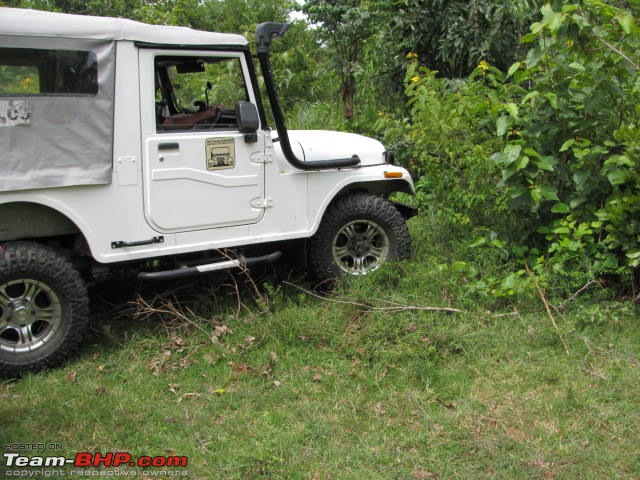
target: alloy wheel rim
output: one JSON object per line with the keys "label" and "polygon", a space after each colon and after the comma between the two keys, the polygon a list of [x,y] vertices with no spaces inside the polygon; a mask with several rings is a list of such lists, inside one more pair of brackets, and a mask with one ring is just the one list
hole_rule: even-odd
{"label": "alloy wheel rim", "polygon": [[60,327],[62,320],[62,310],[60,301],[56,293],[44,283],[33,279],[18,279],[0,284],[0,350],[16,353],[30,352],[42,347],[53,337]]}
{"label": "alloy wheel rim", "polygon": [[345,272],[354,275],[364,275],[377,269],[388,256],[389,252],[389,239],[383,228],[375,222],[368,220],[357,220],[348,223],[339,230],[332,241],[332,254],[334,262]]}

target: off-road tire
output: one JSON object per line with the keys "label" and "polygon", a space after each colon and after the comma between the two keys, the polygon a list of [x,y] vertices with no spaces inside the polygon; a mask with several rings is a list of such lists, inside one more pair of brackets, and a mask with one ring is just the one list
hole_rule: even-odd
{"label": "off-road tire", "polygon": [[19,377],[29,372],[34,372],[59,366],[73,356],[81,344],[88,325],[89,302],[86,286],[79,273],[65,257],[50,247],[31,242],[13,242],[0,245],[0,377]]}
{"label": "off-road tire", "polygon": [[376,269],[385,261],[407,259],[410,255],[410,238],[405,219],[392,203],[381,197],[365,193],[354,193],[336,199],[328,208],[315,235],[310,240],[309,263],[312,274],[319,280],[334,278],[344,273],[355,275],[366,274]]}

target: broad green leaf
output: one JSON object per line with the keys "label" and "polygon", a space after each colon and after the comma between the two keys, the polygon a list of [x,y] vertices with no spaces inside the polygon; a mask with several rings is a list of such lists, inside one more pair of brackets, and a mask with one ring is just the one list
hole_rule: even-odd
{"label": "broad green leaf", "polygon": [[502,137],[500,136],[504,136],[507,130],[509,123],[509,118],[506,116],[502,116],[497,120],[496,124],[497,130],[497,136]]}
{"label": "broad green leaf", "polygon": [[535,22],[530,26],[531,36],[535,37],[535,36],[543,30],[545,25],[543,22]]}
{"label": "broad green leaf", "polygon": [[542,184],[537,186],[541,193],[543,198],[545,199],[552,200],[559,200],[556,190],[554,187],[547,185]]}
{"label": "broad green leaf", "polygon": [[549,103],[554,110],[558,110],[558,98],[556,94],[550,92],[545,94],[545,97],[548,99]]}
{"label": "broad green leaf", "polygon": [[613,165],[618,166],[625,166],[633,168],[635,166],[635,162],[627,155],[612,155],[605,161],[604,165],[608,167]]}
{"label": "broad green leaf", "polygon": [[628,14],[624,14],[619,16],[618,15],[617,19],[625,34],[629,35],[632,31],[635,21],[633,16]]}
{"label": "broad green leaf", "polygon": [[631,259],[630,260],[629,265],[632,267],[636,267],[640,266],[640,250],[636,249],[633,249],[626,253],[627,258]]}
{"label": "broad green leaf", "polygon": [[509,165],[519,158],[522,148],[520,145],[508,144],[504,149],[505,158],[504,159],[506,164]]}
{"label": "broad green leaf", "polygon": [[554,12],[550,4],[548,2],[541,7],[541,12],[545,18],[545,19],[550,16],[554,14]]}
{"label": "broad green leaf", "polygon": [[566,141],[565,141],[561,147],[559,151],[562,152],[567,151],[569,148],[570,147],[575,144],[575,139],[570,139]]}
{"label": "broad green leaf", "polygon": [[505,156],[503,152],[497,152],[495,153],[489,157],[489,160],[496,163],[502,163],[504,162],[504,158]]}
{"label": "broad green leaf", "polygon": [[543,198],[542,193],[538,187],[535,187],[530,190],[531,199],[532,198],[536,204],[540,204]]}
{"label": "broad green leaf", "polygon": [[508,72],[508,76],[511,76],[519,70],[521,66],[521,62],[516,62],[509,68]]}
{"label": "broad green leaf", "polygon": [[562,13],[557,13],[553,15],[548,23],[548,28],[551,33],[557,33],[560,28],[566,17],[566,15]]}
{"label": "broad green leaf", "polygon": [[518,106],[514,103],[509,103],[503,104],[508,113],[513,117],[517,119],[518,117],[519,111]]}
{"label": "broad green leaf", "polygon": [[558,162],[554,157],[550,156],[543,156],[545,157],[541,157],[535,162],[539,169],[547,171],[554,171],[556,165],[557,166]]}
{"label": "broad green leaf", "polygon": [[576,198],[570,201],[570,205],[569,203],[571,209],[575,209],[586,202],[588,199],[584,197],[578,197],[580,198]]}
{"label": "broad green leaf", "polygon": [[529,156],[532,157],[536,158],[540,158],[540,156],[537,151],[530,147],[526,147],[524,150],[524,153]]}
{"label": "broad green leaf", "polygon": [[518,278],[517,279],[517,274],[513,273],[510,273],[501,283],[501,287],[507,289],[512,289],[516,287]]}
{"label": "broad green leaf", "polygon": [[527,167],[529,163],[529,157],[525,155],[523,155],[519,157],[518,158],[514,164],[516,168],[516,172],[517,171],[521,170]]}
{"label": "broad green leaf", "polygon": [[562,214],[571,212],[570,211],[570,206],[562,202],[559,202],[554,205],[551,210],[554,213],[562,213]]}
{"label": "broad green leaf", "polygon": [[612,185],[619,185],[625,183],[627,179],[627,172],[621,169],[617,169],[607,173],[607,178]]}
{"label": "broad green leaf", "polygon": [[573,175],[573,180],[576,187],[579,190],[583,189],[586,184],[586,183],[589,178],[589,173],[583,170],[578,170],[580,171],[576,171]]}
{"label": "broad green leaf", "polygon": [[589,148],[573,148],[572,151],[574,155],[577,159],[581,159],[591,153],[591,149]]}
{"label": "broad green leaf", "polygon": [[557,194],[556,188],[546,185],[540,185],[540,188],[543,193],[544,198],[551,200],[559,200],[559,198]]}
{"label": "broad green leaf", "polygon": [[486,239],[483,237],[476,237],[469,245],[470,248],[473,248],[486,244]]}
{"label": "broad green leaf", "polygon": [[572,19],[576,25],[578,25],[581,31],[583,28],[590,26],[589,22],[584,16],[576,14],[572,14]]}

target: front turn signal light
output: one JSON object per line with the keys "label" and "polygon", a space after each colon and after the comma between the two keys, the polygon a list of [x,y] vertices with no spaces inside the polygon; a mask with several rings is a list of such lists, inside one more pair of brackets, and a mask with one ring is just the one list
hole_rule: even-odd
{"label": "front turn signal light", "polygon": [[403,172],[399,171],[385,171],[384,173],[384,177],[387,178],[391,179],[392,178],[402,178],[403,176]]}

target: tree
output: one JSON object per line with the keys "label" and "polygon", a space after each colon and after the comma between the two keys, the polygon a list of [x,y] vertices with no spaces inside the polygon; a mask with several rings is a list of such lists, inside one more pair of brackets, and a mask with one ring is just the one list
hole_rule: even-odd
{"label": "tree", "polygon": [[361,0],[309,0],[303,5],[303,10],[311,22],[318,25],[322,40],[326,41],[326,47],[332,49],[340,81],[339,92],[341,109],[344,117],[347,121],[353,120],[356,91],[356,75],[361,57],[363,41],[370,35],[370,14]]}
{"label": "tree", "polygon": [[526,33],[529,24],[539,13],[543,0],[423,0],[398,0],[392,3],[380,1],[375,5],[387,18],[386,22],[380,22],[388,41],[387,45],[395,46],[395,53],[399,58],[399,64],[403,59],[401,53],[413,52],[418,54],[422,64],[448,78],[468,76],[482,59],[501,69],[506,69],[512,63],[519,51],[519,41],[522,34]]}
{"label": "tree", "polygon": [[5,0],[7,6],[36,9],[41,10],[54,11],[87,15],[98,15],[119,17],[132,18],[134,11],[147,2],[143,0],[114,0],[107,2],[96,0]]}

